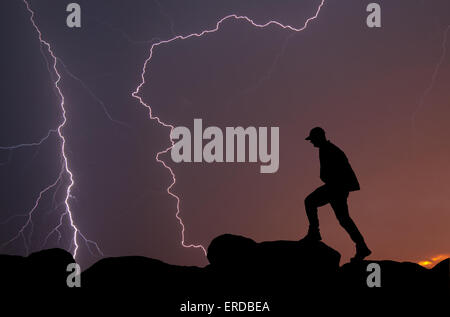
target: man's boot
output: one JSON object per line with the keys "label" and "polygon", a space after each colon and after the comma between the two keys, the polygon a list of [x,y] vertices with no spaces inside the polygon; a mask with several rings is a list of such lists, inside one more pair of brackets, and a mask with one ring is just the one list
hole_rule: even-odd
{"label": "man's boot", "polygon": [[356,253],[354,257],[352,259],[351,257],[351,262],[361,261],[372,253],[365,243],[361,243],[356,245]]}
{"label": "man's boot", "polygon": [[309,228],[307,235],[300,241],[305,241],[316,242],[322,240],[319,229],[318,228],[314,228],[310,227]]}

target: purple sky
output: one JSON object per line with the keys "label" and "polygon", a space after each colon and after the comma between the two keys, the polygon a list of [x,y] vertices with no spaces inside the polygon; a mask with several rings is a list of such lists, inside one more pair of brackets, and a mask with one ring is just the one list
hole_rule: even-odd
{"label": "purple sky", "polygon": [[[312,127],[320,124],[327,132],[328,138],[345,151],[360,181],[361,191],[349,194],[350,213],[373,251],[372,259],[419,261],[440,254],[450,254],[450,187],[446,185],[450,176],[449,109],[450,59],[449,47],[450,4],[447,0],[425,1],[377,1],[382,6],[382,28],[370,29],[365,25],[367,1],[329,0],[305,31],[297,33],[275,26],[259,29],[244,21],[226,20],[217,33],[158,46],[148,67],[141,93],[143,99],[163,121],[173,125],[192,127],[194,118],[201,118],[205,126],[278,126],[280,130],[280,168],[276,174],[259,174],[259,163],[173,163],[169,155],[160,156],[176,173],[177,182],[172,190],[182,199],[180,216],[184,222],[186,243],[207,245],[215,236],[225,233],[245,235],[258,241],[302,238],[308,228],[302,200],[320,184],[318,153],[304,138]],[[78,1],[82,9],[82,28],[71,29],[66,26],[65,2],[30,1],[38,26],[60,60],[57,65],[68,119],[64,129],[68,162],[75,181],[69,201],[74,222],[86,238],[97,242],[105,256],[142,255],[182,265],[204,265],[208,262],[201,251],[181,247],[181,228],[176,218],[176,200],[165,192],[171,181],[170,172],[155,160],[155,155],[169,146],[169,130],[149,119],[148,112],[131,94],[141,82],[140,75],[152,42],[213,28],[218,20],[229,14],[246,15],[261,24],[274,20],[300,28],[316,11],[320,0],[296,1],[193,1]],[[1,3],[3,49],[0,130],[0,147],[38,141],[62,122],[60,100],[54,90],[55,73],[50,75],[28,12],[21,1],[8,0]],[[17,235],[41,190],[55,181],[60,171],[60,140],[53,134],[42,145],[11,150],[0,150],[0,243]],[[73,233],[65,216],[59,231],[45,239],[56,225],[65,209],[64,200],[69,180],[64,174],[58,185],[46,192],[22,235],[1,249],[1,253],[26,254],[25,241],[29,252],[57,246],[70,250]],[[339,225],[330,207],[319,209],[323,241],[343,254],[342,263],[354,253],[351,240]],[[92,255],[80,237],[77,260],[85,267],[100,259],[91,244]]]}

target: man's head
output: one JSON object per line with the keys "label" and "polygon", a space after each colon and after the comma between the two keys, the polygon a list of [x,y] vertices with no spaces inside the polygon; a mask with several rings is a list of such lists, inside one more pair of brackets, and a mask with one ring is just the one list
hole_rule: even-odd
{"label": "man's head", "polygon": [[311,130],[309,136],[304,140],[309,140],[313,145],[315,147],[321,147],[327,141],[325,135],[325,131],[320,127],[316,127]]}

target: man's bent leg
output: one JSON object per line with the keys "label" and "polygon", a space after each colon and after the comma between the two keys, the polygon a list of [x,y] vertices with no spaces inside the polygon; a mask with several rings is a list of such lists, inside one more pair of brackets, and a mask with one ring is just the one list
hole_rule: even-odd
{"label": "man's bent leg", "polygon": [[304,238],[310,238],[313,240],[321,240],[319,229],[318,211],[318,207],[322,206],[329,203],[329,194],[327,189],[325,186],[321,186],[305,198],[305,208],[306,212],[309,222],[309,228],[307,236]]}
{"label": "man's bent leg", "polygon": [[366,257],[371,254],[371,250],[367,246],[362,235],[349,215],[347,202],[348,192],[343,194],[333,195],[332,201],[330,202],[338,220],[342,227],[347,231],[351,238],[356,244],[356,252],[355,256],[350,261],[361,261]]}
{"label": "man's bent leg", "polygon": [[332,198],[330,203],[341,226],[346,230],[350,237],[355,243],[357,247],[366,247],[364,239],[353,220],[350,217],[348,209],[347,199],[348,193],[344,193],[342,194],[337,194]]}

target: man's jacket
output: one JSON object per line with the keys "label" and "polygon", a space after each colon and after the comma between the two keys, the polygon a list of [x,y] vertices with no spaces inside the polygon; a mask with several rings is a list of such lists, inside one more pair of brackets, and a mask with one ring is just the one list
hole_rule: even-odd
{"label": "man's jacket", "polygon": [[321,146],[319,150],[320,168],[320,179],[326,184],[336,188],[344,190],[349,192],[359,190],[360,186],[356,176],[344,152],[328,140],[325,145]]}

